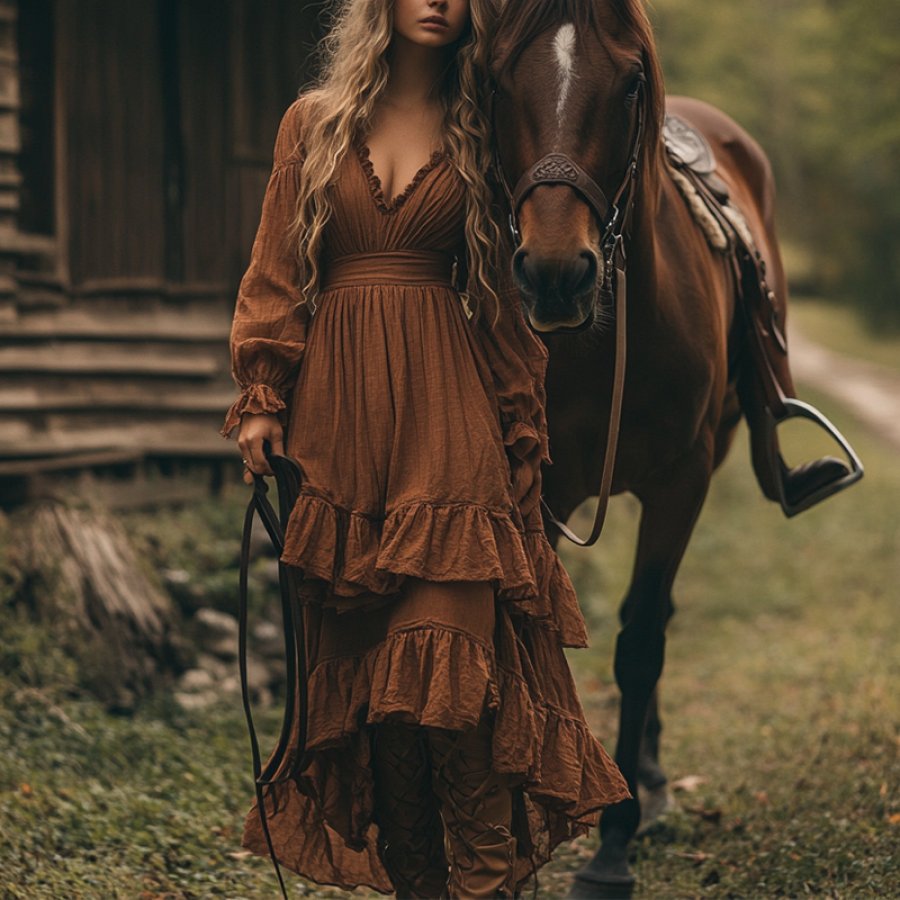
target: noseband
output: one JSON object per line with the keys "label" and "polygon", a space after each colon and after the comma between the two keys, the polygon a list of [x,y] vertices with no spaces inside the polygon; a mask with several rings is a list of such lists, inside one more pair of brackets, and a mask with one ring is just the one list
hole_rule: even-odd
{"label": "noseband", "polygon": [[[522,245],[518,219],[522,204],[533,189],[542,184],[566,184],[582,196],[596,216],[602,235],[600,244],[603,266],[601,292],[613,302],[615,310],[615,363],[607,440],[599,491],[599,500],[591,533],[583,540],[555,516],[542,496],[541,501],[549,519],[569,540],[580,546],[589,546],[596,542],[602,530],[611,493],[620,426],[625,376],[626,348],[626,257],[624,243],[624,231],[633,210],[645,129],[645,81],[640,79],[636,90],[637,118],[626,171],[611,203],[597,183],[581,166],[564,153],[547,154],[528,168],[511,191],[500,157],[495,119],[496,87],[490,97],[490,112],[495,172],[509,203],[509,225],[516,248]],[[592,315],[576,328],[559,328],[559,332],[579,332],[589,327],[594,319]]]}

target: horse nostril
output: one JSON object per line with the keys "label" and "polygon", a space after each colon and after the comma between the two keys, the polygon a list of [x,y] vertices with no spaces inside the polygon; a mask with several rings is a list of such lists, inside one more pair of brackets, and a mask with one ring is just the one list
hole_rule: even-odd
{"label": "horse nostril", "polygon": [[596,254],[591,251],[587,250],[580,253],[581,267],[581,273],[574,285],[574,293],[576,296],[590,292],[593,288],[597,277],[598,270],[598,266]]}
{"label": "horse nostril", "polygon": [[514,252],[513,261],[513,273],[516,280],[520,286],[526,286],[529,282],[529,278],[526,269],[526,259],[528,255],[527,251],[520,249]]}

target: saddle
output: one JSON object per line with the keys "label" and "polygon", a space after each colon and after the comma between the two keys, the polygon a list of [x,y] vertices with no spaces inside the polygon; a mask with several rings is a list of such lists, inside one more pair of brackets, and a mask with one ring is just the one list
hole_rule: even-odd
{"label": "saddle", "polygon": [[705,137],[685,120],[673,114],[667,114],[665,117],[663,134],[665,146],[670,158],[675,164],[687,167],[698,175],[707,175],[715,172],[717,165],[712,149]]}
{"label": "saddle", "polygon": [[673,114],[666,114],[663,135],[670,175],[687,203],[697,224],[702,228],[711,246],[720,252],[726,253],[735,251],[735,232],[739,232],[741,241],[754,250],[752,234],[740,209],[732,203],[728,186],[717,172],[718,165],[713,151],[704,135],[685,120]]}
{"label": "saddle", "polygon": [[774,345],[771,349],[783,355],[787,353],[786,339],[779,319],[776,296],[766,282],[766,266],[744,215],[732,201],[727,184],[718,174],[715,154],[705,136],[684,119],[673,114],[666,114],[663,135],[670,175],[711,247],[730,259],[738,296],[753,322],[765,336],[773,339]]}

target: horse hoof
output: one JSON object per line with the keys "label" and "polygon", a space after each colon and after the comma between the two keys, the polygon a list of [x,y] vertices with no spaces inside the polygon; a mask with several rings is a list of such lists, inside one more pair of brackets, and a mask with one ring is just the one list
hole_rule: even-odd
{"label": "horse hoof", "polygon": [[627,864],[613,866],[599,866],[590,864],[577,873],[568,896],[568,900],[631,900],[636,880],[628,869]]}
{"label": "horse hoof", "polygon": [[641,820],[636,834],[641,835],[653,828],[662,819],[669,813],[678,808],[674,797],[667,784],[664,783],[653,788],[645,788],[639,785],[639,794],[641,813]]}

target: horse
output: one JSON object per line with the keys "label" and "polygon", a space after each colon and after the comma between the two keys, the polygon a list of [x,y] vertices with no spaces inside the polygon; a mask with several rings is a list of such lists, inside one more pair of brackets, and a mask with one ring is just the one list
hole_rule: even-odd
{"label": "horse", "polygon": [[[772,349],[774,338],[783,341],[788,290],[774,223],[774,183],[771,166],[759,144],[725,113],[695,99],[666,96],[652,29],[641,0],[501,0],[489,55],[497,181],[504,186],[513,239],[510,264],[528,323],[549,348],[546,400],[553,465],[543,473],[544,523],[555,547],[565,529],[564,521],[585,499],[603,492],[634,494],[642,508],[632,580],[621,606],[614,669],[621,697],[616,759],[635,797],[605,809],[600,824],[601,847],[575,878],[574,896],[629,896],[635,881],[627,862],[627,848],[640,823],[639,784],[658,802],[666,790],[666,776],[659,763],[660,722],[656,689],[663,667],[667,623],[673,612],[672,586],[715,471],[727,455],[742,415],[748,419],[756,476],[767,498],[780,501],[788,515],[850,484],[862,474],[854,454],[851,469],[832,457],[789,471],[777,451],[774,423],[812,408],[796,401],[785,347]],[[751,324],[734,259],[713,250],[668,171],[662,132],[665,113],[674,113],[699,131],[712,149],[732,205],[740,209],[756,247],[752,269],[770,307],[768,325]],[[616,361],[627,355],[628,366],[616,381]],[[829,425],[815,410],[808,417]]]}

